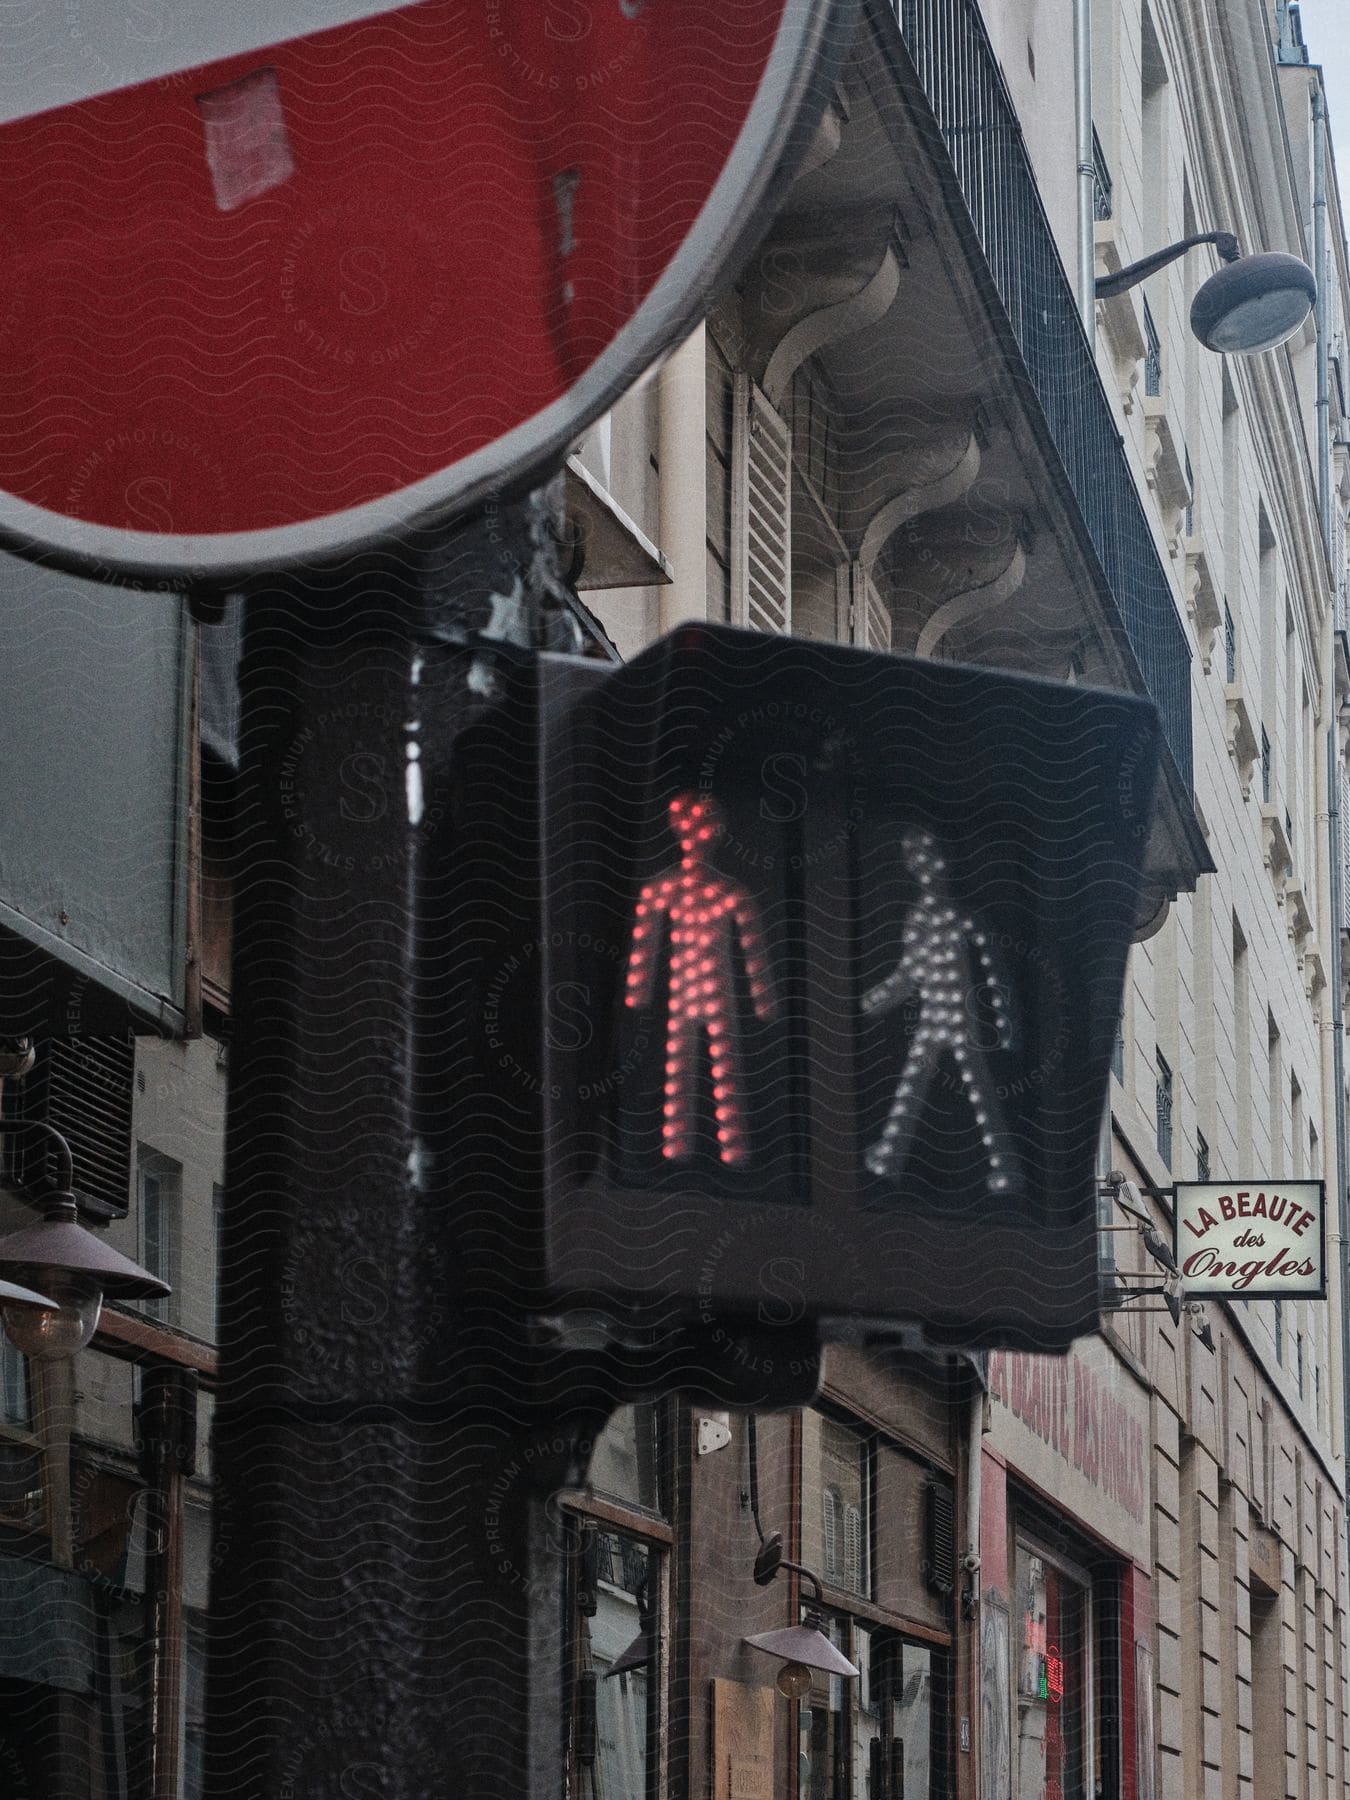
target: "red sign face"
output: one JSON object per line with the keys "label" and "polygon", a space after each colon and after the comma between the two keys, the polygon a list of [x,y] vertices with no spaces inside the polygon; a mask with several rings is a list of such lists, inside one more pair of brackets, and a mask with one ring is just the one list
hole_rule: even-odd
{"label": "red sign face", "polygon": [[137,60],[96,53],[93,0],[70,0],[89,13],[65,81],[35,81],[30,106],[0,87],[0,531],[25,544],[114,569],[236,571],[316,555],[475,501],[551,459],[695,321],[719,272],[749,234],[822,46],[828,4],[813,0],[429,0],[384,11],[349,0],[308,0],[293,13],[308,35],[203,61],[232,10],[192,0],[154,14],[165,37]]}

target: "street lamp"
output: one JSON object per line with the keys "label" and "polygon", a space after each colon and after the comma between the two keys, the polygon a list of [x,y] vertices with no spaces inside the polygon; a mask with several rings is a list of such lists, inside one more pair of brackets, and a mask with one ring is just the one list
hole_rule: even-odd
{"label": "street lamp", "polygon": [[1214,243],[1224,264],[1195,294],[1190,311],[1191,330],[1204,347],[1219,353],[1253,354],[1276,347],[1300,327],[1317,299],[1314,272],[1299,258],[1279,251],[1242,255],[1236,236],[1224,230],[1192,235],[1096,281],[1096,298],[1109,299],[1129,289],[1198,244]]}
{"label": "street lamp", "polygon": [[793,1570],[813,1583],[816,1591],[815,1605],[808,1608],[803,1623],[747,1637],[744,1643],[785,1660],[776,1678],[777,1689],[789,1699],[802,1700],[810,1690],[812,1668],[847,1677],[857,1676],[860,1672],[822,1632],[823,1589],[813,1571],[782,1556],[782,1535],[774,1532],[764,1541],[756,1559],[753,1577],[757,1585],[767,1586],[781,1569]]}
{"label": "street lamp", "polygon": [[167,1284],[106,1244],[78,1223],[78,1206],[73,1190],[73,1165],[69,1144],[59,1132],[44,1122],[31,1120],[8,1123],[7,1130],[29,1129],[45,1132],[55,1145],[58,1167],[56,1188],[41,1200],[43,1221],[0,1237],[0,1268],[10,1269],[42,1292],[18,1300],[7,1281],[0,1288],[0,1315],[11,1341],[25,1356],[46,1361],[73,1355],[89,1343],[97,1329],[104,1297],[158,1298],[171,1292]]}

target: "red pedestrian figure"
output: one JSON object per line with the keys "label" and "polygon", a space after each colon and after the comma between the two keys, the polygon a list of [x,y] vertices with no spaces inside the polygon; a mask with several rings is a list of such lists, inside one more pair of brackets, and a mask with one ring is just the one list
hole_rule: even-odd
{"label": "red pedestrian figure", "polygon": [[681,861],[644,886],[638,901],[627,974],[626,1005],[637,1010],[651,1006],[662,937],[662,915],[669,921],[670,946],[662,1139],[664,1157],[674,1161],[692,1154],[702,1067],[700,1036],[705,1033],[720,1161],[728,1165],[746,1160],[746,1137],[739,1080],[739,1052],[735,998],[734,939],[738,939],[754,1010],[760,1019],[772,1017],[775,1010],[753,904],[743,890],[710,865],[709,853],[725,829],[712,796],[681,794],[669,803],[670,824],[681,845]]}

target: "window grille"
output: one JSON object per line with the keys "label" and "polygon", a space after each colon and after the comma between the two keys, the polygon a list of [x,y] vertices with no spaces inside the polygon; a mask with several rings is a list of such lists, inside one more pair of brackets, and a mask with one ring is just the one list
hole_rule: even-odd
{"label": "window grille", "polygon": [[1094,217],[1098,221],[1108,221],[1113,215],[1113,182],[1097,132],[1094,127],[1093,135]]}
{"label": "window grille", "polygon": [[1263,802],[1269,804],[1271,795],[1271,765],[1272,759],[1271,746],[1267,731],[1263,725],[1261,733],[1261,778]]}
{"label": "window grille", "polygon": [[1160,338],[1149,306],[1146,300],[1143,307],[1146,346],[1145,363],[1145,396],[1159,396],[1161,392],[1161,349]]}
{"label": "window grille", "polygon": [[1201,1181],[1208,1181],[1210,1177],[1210,1147],[1203,1133],[1197,1132],[1196,1143],[1196,1180]]}
{"label": "window grille", "polygon": [[1188,539],[1194,535],[1194,478],[1191,460],[1188,448],[1184,452],[1184,463],[1187,492],[1187,499],[1184,511],[1184,534]]}
{"label": "window grille", "polygon": [[1173,1092],[1173,1077],[1171,1069],[1163,1055],[1158,1051],[1156,1061],[1157,1069],[1155,1094],[1156,1100],[1156,1131],[1158,1152],[1164,1163],[1170,1167],[1172,1156]]}
{"label": "window grille", "polygon": [[1237,676],[1237,642],[1235,622],[1228,604],[1225,599],[1224,608],[1225,655],[1226,681],[1230,684],[1235,683]]}

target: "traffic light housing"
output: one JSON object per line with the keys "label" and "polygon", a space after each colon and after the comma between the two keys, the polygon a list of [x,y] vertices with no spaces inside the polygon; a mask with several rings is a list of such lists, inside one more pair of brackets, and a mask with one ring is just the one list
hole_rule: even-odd
{"label": "traffic light housing", "polygon": [[687,625],[621,669],[552,661],[541,677],[542,930],[539,975],[544,1163],[541,1250],[544,1288],[561,1306],[599,1306],[628,1320],[844,1320],[852,1333],[916,1325],[933,1344],[1059,1349],[1098,1324],[1096,1153],[1159,757],[1155,709],[1127,695],[706,625]]}

